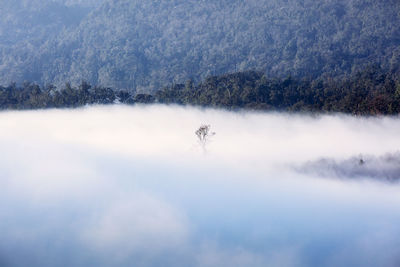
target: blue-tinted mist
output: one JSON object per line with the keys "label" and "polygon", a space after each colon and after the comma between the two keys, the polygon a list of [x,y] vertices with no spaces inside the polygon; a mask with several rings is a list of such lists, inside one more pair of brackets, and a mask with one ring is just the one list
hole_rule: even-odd
{"label": "blue-tinted mist", "polygon": [[[0,114],[2,155],[0,166],[0,266],[398,266],[400,258],[400,225],[400,185],[378,179],[338,179],[335,172],[318,173],[301,171],[293,167],[315,162],[322,158],[331,158],[339,162],[346,161],[350,155],[366,154],[379,156],[396,150],[400,120],[396,118],[362,119],[338,116],[311,117],[281,114],[231,113],[221,111],[159,106],[133,107],[114,106],[55,111],[5,112]],[[198,145],[194,131],[203,123],[209,123],[216,133],[207,145],[207,154]]]}

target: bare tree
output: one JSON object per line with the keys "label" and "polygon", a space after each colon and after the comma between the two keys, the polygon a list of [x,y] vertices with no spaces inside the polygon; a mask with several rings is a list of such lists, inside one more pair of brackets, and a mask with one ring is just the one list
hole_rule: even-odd
{"label": "bare tree", "polygon": [[211,137],[215,135],[215,132],[211,132],[211,126],[209,125],[204,125],[206,124],[202,125],[201,125],[198,130],[195,131],[195,133],[199,140],[199,143],[203,149],[204,152],[206,152],[206,145],[210,138]]}

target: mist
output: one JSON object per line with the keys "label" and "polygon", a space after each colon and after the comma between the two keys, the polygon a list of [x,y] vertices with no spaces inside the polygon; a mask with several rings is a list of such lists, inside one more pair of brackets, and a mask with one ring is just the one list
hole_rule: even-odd
{"label": "mist", "polygon": [[[0,266],[381,266],[398,266],[400,262],[400,221],[399,151],[400,118],[396,117],[359,118],[341,115],[327,115],[315,116],[273,113],[231,112],[219,110],[157,105],[131,107],[116,105],[86,107],[81,109],[10,112],[0,112],[0,144],[2,148],[0,170]],[[209,125],[215,134],[202,147],[194,132],[203,124]]]}

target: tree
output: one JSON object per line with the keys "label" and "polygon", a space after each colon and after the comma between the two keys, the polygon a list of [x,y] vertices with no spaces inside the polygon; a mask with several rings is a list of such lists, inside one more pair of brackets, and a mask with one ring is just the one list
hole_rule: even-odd
{"label": "tree", "polygon": [[206,124],[202,125],[199,128],[195,133],[199,140],[199,143],[203,150],[203,152],[206,152],[206,145],[211,137],[215,135],[215,132],[211,132],[211,126],[209,125],[204,125]]}

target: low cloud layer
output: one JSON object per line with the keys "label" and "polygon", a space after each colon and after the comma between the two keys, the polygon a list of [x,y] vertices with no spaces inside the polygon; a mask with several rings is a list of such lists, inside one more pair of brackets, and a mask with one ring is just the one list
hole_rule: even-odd
{"label": "low cloud layer", "polygon": [[325,177],[338,177],[352,179],[375,179],[376,181],[389,182],[398,182],[400,179],[400,153],[387,154],[378,157],[367,155],[366,156],[360,155],[352,157],[348,159],[338,161],[333,159],[325,158],[315,161],[309,162],[300,167],[295,168],[298,170],[305,173],[313,173]]}
{"label": "low cloud layer", "polygon": [[[15,112],[0,112],[0,144],[2,148],[0,170],[0,266],[266,266],[398,266],[400,259],[400,225],[400,186],[396,183],[381,183],[381,179],[398,180],[400,118],[358,118],[342,116],[313,117],[272,113],[241,113],[155,105],[128,107],[123,106],[89,107],[82,109]],[[215,134],[205,144],[205,153],[194,132],[203,124],[209,124]],[[364,177],[371,179],[341,179]]]}

